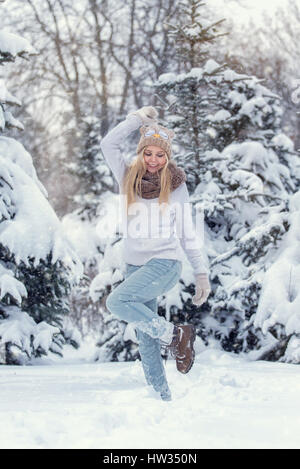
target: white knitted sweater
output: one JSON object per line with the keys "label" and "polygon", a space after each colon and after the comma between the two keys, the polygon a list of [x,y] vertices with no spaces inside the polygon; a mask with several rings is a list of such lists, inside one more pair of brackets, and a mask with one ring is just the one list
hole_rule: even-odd
{"label": "white knitted sweater", "polygon": [[195,275],[201,273],[210,273],[202,254],[204,236],[202,219],[196,223],[196,231],[193,223],[187,187],[185,182],[170,193],[169,205],[165,204],[166,210],[162,214],[159,208],[158,198],[146,199],[137,196],[137,202],[130,207],[128,217],[125,208],[125,195],[122,191],[122,182],[126,168],[126,163],[121,153],[121,148],[125,139],[134,131],[143,125],[142,120],[137,115],[131,115],[110,131],[101,141],[101,149],[107,163],[119,184],[121,203],[123,238],[123,259],[126,263],[134,265],[143,265],[152,258],[162,258],[184,260],[183,251],[186,255],[193,269]]}

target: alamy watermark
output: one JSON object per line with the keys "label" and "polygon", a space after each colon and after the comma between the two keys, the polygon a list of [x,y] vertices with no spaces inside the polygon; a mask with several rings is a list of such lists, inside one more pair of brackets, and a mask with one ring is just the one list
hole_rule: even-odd
{"label": "alamy watermark", "polygon": [[[96,227],[96,231],[98,236],[103,239],[113,237],[114,233],[112,231],[113,219],[117,218],[119,228],[122,233],[123,238],[140,239],[169,239],[175,236],[183,241],[186,247],[192,249],[202,248],[204,241],[204,215],[202,211],[197,211],[194,218],[192,218],[191,207],[189,202],[181,203],[177,202],[160,204],[145,202],[136,202],[130,205],[127,217],[125,208],[126,196],[122,194],[119,194],[118,214],[116,214],[116,204],[108,204],[102,209],[99,221]],[[176,234],[173,232],[175,227]]]}

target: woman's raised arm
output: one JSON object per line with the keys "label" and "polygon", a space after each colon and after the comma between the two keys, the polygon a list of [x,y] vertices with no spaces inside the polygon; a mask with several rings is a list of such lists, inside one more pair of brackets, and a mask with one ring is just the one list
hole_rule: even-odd
{"label": "woman's raised arm", "polygon": [[134,131],[138,129],[143,123],[141,119],[138,115],[128,115],[127,118],[107,133],[107,134],[102,140],[100,146],[106,161],[111,170],[119,184],[120,185],[124,176],[126,165],[124,158],[121,152],[121,148],[124,143],[125,139]]}
{"label": "woman's raised arm", "polygon": [[100,147],[107,163],[119,184],[120,186],[126,169],[126,164],[121,153],[121,147],[123,144],[125,139],[134,131],[143,125],[153,122],[157,116],[157,111],[152,106],[146,106],[138,110],[128,114],[127,118],[107,133],[100,143]]}

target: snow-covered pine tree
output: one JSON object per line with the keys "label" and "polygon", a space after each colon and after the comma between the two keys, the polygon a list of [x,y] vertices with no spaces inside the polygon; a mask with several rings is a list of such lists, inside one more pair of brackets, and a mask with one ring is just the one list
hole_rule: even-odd
{"label": "snow-covered pine tree", "polygon": [[[123,278],[123,273],[124,266],[120,266],[120,244],[122,240],[119,223],[119,196],[113,193],[117,191],[117,185],[112,173],[105,161],[99,146],[101,139],[101,121],[96,117],[88,116],[82,119],[82,147],[78,159],[78,164],[67,165],[81,182],[79,191],[75,198],[78,208],[63,217],[63,227],[73,241],[84,267],[84,275],[78,285],[72,290],[70,298],[71,319],[84,336],[91,335],[96,341],[99,351],[95,356],[95,360],[107,361],[128,360],[135,360],[138,355],[135,350],[137,346],[129,339],[124,338],[125,324],[112,316],[106,309],[105,300],[112,287],[116,287]],[[128,157],[132,141],[125,141],[124,155]]]}
{"label": "snow-covered pine tree", "polygon": [[105,201],[114,189],[114,180],[110,170],[103,158],[100,148],[101,134],[101,120],[94,116],[83,117],[80,128],[81,136],[81,147],[78,151],[78,162],[67,165],[68,169],[80,182],[78,191],[74,198],[77,208],[71,213],[64,216],[63,224],[70,237],[74,236],[74,242],[84,267],[84,274],[78,285],[72,290],[70,298],[71,318],[73,322],[78,328],[83,336],[94,335],[97,341],[103,335],[106,328],[104,324],[104,315],[105,307],[101,294],[96,298],[91,299],[90,292],[90,287],[100,270],[105,251],[106,245],[109,241],[104,233],[102,237],[101,226],[106,225],[105,214]]}
{"label": "snow-covered pine tree", "polygon": [[166,73],[160,76],[158,80],[154,85],[158,95],[163,97],[164,101],[168,100],[168,105],[165,114],[166,125],[175,130],[174,146],[176,151],[176,161],[178,165],[184,167],[187,175],[187,183],[190,193],[193,193],[195,189],[202,179],[207,167],[202,162],[203,150],[211,148],[210,141],[210,137],[211,129],[207,122],[207,117],[214,109],[216,112],[219,107],[217,96],[216,82],[221,77],[225,66],[211,67],[212,61],[207,61],[204,67],[193,68],[189,72],[180,74],[170,73]]}
{"label": "snow-covered pine tree", "polygon": [[172,79],[179,73],[164,74],[159,77],[159,81],[155,85],[159,97],[164,101],[167,96],[167,124],[176,131],[176,139],[174,143],[178,143],[179,152],[176,156],[178,165],[184,165],[187,175],[187,184],[190,192],[194,191],[202,176],[202,168],[200,162],[200,155],[205,144],[206,132],[206,117],[214,102],[215,88],[209,86],[211,78],[218,76],[225,67],[220,65],[219,70],[206,68],[203,80],[199,76],[199,66],[207,61],[211,45],[215,43],[219,38],[227,34],[219,31],[220,27],[224,20],[210,21],[207,14],[206,3],[201,0],[181,0],[178,4],[178,25],[167,24],[170,38],[173,42],[175,63],[171,66],[181,72],[181,80],[177,81]]}
{"label": "snow-covered pine tree", "polygon": [[[197,102],[197,92],[201,93],[199,103],[206,87],[206,113],[200,108],[198,135],[204,135],[203,142],[198,151],[190,152],[188,162],[190,166],[195,166],[201,179],[193,195],[196,213],[200,210],[204,210],[210,255],[213,259],[211,263],[214,293],[209,302],[211,308],[210,315],[200,323],[203,337],[212,334],[219,339],[226,350],[246,351],[263,346],[263,335],[260,329],[253,327],[265,270],[271,264],[279,243],[289,228],[288,200],[299,186],[299,160],[293,149],[293,144],[281,131],[281,113],[279,98],[262,85],[257,78],[239,74],[210,60],[204,66],[192,69],[189,73],[179,75],[167,74],[160,77],[156,88],[177,98],[168,120],[185,139],[195,128],[187,123],[190,114],[186,103],[192,102],[188,95],[185,99],[183,94],[191,90],[190,84],[200,82],[202,86],[194,86],[193,101]],[[191,115],[196,110],[193,105]],[[184,140],[181,144],[184,149]]]}
{"label": "snow-covered pine tree", "polygon": [[[209,36],[209,23],[200,16],[199,8],[205,5],[195,0],[184,0],[180,26],[171,30],[177,49],[177,61],[186,65],[185,73],[178,74],[170,73],[161,75],[155,85],[157,92],[163,101],[167,101],[166,124],[176,130],[178,149],[177,162],[186,170],[188,177],[187,182],[197,216],[202,209],[205,215],[206,242],[210,257],[215,259],[211,262],[214,293],[209,302],[202,307],[202,315],[211,311],[204,321],[200,320],[201,314],[197,313],[189,301],[184,305],[185,317],[198,325],[198,332],[204,339],[211,334],[220,339],[224,348],[237,351],[261,347],[265,338],[254,319],[259,299],[263,273],[270,264],[280,241],[289,228],[289,196],[299,188],[299,159],[295,154],[291,140],[281,132],[281,110],[278,97],[263,86],[257,78],[239,74],[212,60],[202,61],[207,56],[205,48],[214,38]],[[202,55],[195,45],[194,38],[204,51]],[[182,314],[175,309],[176,317]],[[190,292],[190,286],[183,293]],[[201,37],[201,31],[207,33]]]}
{"label": "snow-covered pine tree", "polygon": [[[69,167],[82,180],[82,186],[75,200],[79,206],[74,212],[65,216],[63,220],[64,227],[73,240],[84,266],[84,276],[78,286],[72,290],[71,299],[71,317],[84,335],[92,335],[96,340],[99,350],[94,360],[115,361],[134,360],[139,356],[134,341],[133,333],[127,340],[125,323],[113,317],[106,309],[105,300],[110,291],[122,280],[125,266],[120,265],[122,237],[120,223],[120,201],[117,184],[99,149],[99,145],[101,138],[101,121],[95,117],[83,117],[83,137],[82,154],[79,158],[79,164]],[[129,160],[132,156],[131,149],[133,145],[130,138],[124,144],[124,157]]]}
{"label": "snow-covered pine tree", "polygon": [[300,297],[299,291],[300,277],[300,196],[300,190],[299,190],[289,198],[289,212],[288,217],[289,229],[282,242],[277,255],[273,263],[266,271],[262,284],[262,288],[258,307],[251,324],[255,330],[261,331],[262,338],[257,351],[252,352],[252,358],[259,359],[265,359],[275,361],[279,360],[286,362],[300,364],[300,323],[299,319]]}
{"label": "snow-covered pine tree", "polygon": [[[184,69],[182,73],[165,73],[153,84],[159,98],[164,104],[165,125],[175,130],[176,135],[174,141],[175,158],[178,165],[184,168],[187,176],[187,185],[191,197],[207,171],[207,166],[202,164],[202,157],[205,150],[210,148],[210,137],[207,122],[207,115],[214,109],[218,110],[217,90],[213,80],[218,81],[226,65],[215,67],[208,59],[211,45],[226,33],[219,32],[219,28],[224,20],[211,21],[208,17],[205,3],[198,0],[184,0],[179,3],[177,25],[168,24],[169,32],[175,51],[173,69],[180,71]],[[170,305],[166,313],[175,322],[189,321],[197,325],[199,336],[203,327],[200,319],[201,315],[195,306],[191,303],[191,298],[194,293],[194,278],[189,269],[183,269],[182,278],[184,286],[180,283],[180,292],[175,300],[175,304]],[[207,303],[203,308],[207,311]]]}
{"label": "snow-covered pine tree", "polygon": [[210,45],[215,42],[217,38],[229,34],[218,32],[219,27],[226,19],[222,19],[215,22],[209,21],[202,13],[201,7],[205,7],[207,3],[202,0],[182,0],[178,2],[177,15],[180,20],[179,24],[175,25],[168,23],[165,24],[169,28],[168,35],[173,41],[173,45],[177,61],[178,71],[187,71],[199,65],[208,59]]}
{"label": "snow-covered pine tree", "polygon": [[72,163],[67,165],[71,172],[77,176],[80,182],[79,192],[75,196],[74,201],[79,208],[75,211],[79,217],[82,216],[82,220],[94,220],[97,216],[97,211],[99,208],[99,196],[104,192],[113,190],[114,183],[109,169],[103,159],[102,153],[100,149],[101,135],[101,122],[99,118],[92,116],[87,116],[82,118],[82,122],[81,131],[82,135],[81,139],[83,143],[78,158],[78,163]]}
{"label": "snow-covered pine tree", "polygon": [[[47,200],[47,192],[37,177],[31,156],[19,142],[12,138],[1,136],[0,141],[0,364],[25,364],[32,358],[52,351],[61,354],[61,348],[65,340],[63,326],[63,317],[68,311],[68,296],[71,287],[82,275],[81,263],[69,242],[65,237],[58,219]],[[26,40],[16,35],[0,31],[0,60],[2,65],[8,62],[14,62],[17,57],[26,58],[35,51]],[[14,127],[23,129],[23,125],[9,112],[9,105],[21,105],[19,101],[10,94],[2,79],[0,89],[0,127],[2,131]]]}
{"label": "snow-covered pine tree", "polygon": [[[299,159],[294,151],[292,142],[281,132],[281,121],[282,111],[279,105],[279,98],[261,84],[257,77],[244,77],[228,70],[223,73],[226,85],[219,97],[221,106],[217,113],[209,116],[210,126],[214,129],[212,141],[218,142],[218,151],[206,152],[204,162],[212,155],[215,160],[215,170],[208,175],[208,184],[217,183],[219,193],[206,198],[205,183],[199,185],[197,192],[204,192],[203,210],[207,202],[211,207],[221,200],[222,209],[217,211],[214,216],[210,210],[205,209],[208,226],[213,226],[214,235],[222,232],[227,245],[223,247],[223,253],[211,263],[220,284],[216,291],[208,322],[226,349],[240,351],[261,348],[273,331],[259,328],[255,319],[260,300],[260,294],[265,272],[279,255],[281,243],[290,227],[289,198],[299,188]],[[218,324],[215,330],[212,317]],[[224,88],[219,86],[219,91]]]}

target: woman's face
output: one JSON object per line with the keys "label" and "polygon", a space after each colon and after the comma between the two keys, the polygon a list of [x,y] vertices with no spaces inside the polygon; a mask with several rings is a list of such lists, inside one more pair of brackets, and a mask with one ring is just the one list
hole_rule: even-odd
{"label": "woman's face", "polygon": [[167,156],[165,152],[162,148],[152,145],[154,146],[149,146],[145,147],[144,154],[144,160],[148,171],[152,173],[154,173],[160,169],[166,164],[167,160]]}

